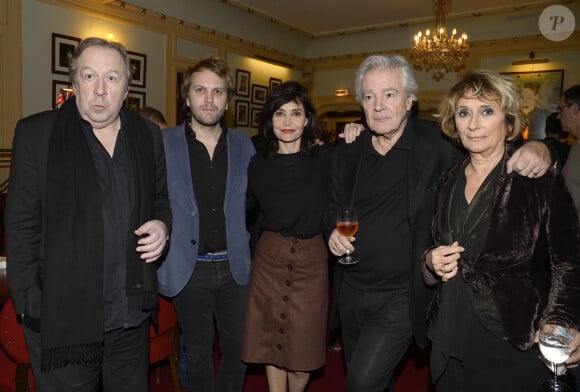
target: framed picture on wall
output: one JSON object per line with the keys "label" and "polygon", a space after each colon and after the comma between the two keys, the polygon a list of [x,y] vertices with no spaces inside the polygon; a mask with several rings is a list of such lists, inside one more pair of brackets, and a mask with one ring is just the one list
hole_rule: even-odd
{"label": "framed picture on wall", "polygon": [[74,91],[68,81],[54,80],[52,82],[52,94],[51,103],[54,109],[58,109],[66,100],[74,95]]}
{"label": "framed picture on wall", "polygon": [[77,45],[81,42],[80,38],[60,34],[56,33],[52,33],[52,73],[67,75],[69,71],[69,64],[72,58]]}
{"label": "framed picture on wall", "polygon": [[526,97],[529,101],[533,96],[533,105],[539,108],[545,109],[553,113],[559,104],[560,96],[562,94],[564,70],[558,70],[538,71],[513,73],[511,72],[502,74],[511,77],[522,93],[524,100],[524,105],[528,104]]}
{"label": "framed picture on wall", "polygon": [[248,101],[236,100],[235,105],[235,126],[247,127],[249,125],[250,109],[250,104]]}
{"label": "framed picture on wall", "polygon": [[125,107],[132,111],[137,111],[146,105],[146,93],[142,91],[129,90],[127,97],[125,101]]}
{"label": "framed picture on wall", "polygon": [[265,86],[254,84],[252,84],[252,104],[259,105],[261,105],[265,103],[268,92],[268,88]]}
{"label": "framed picture on wall", "polygon": [[271,93],[273,89],[278,86],[282,82],[281,79],[270,77],[269,82],[269,90]]}
{"label": "framed picture on wall", "polygon": [[260,124],[260,120],[262,113],[262,108],[255,108],[255,107],[251,109],[251,120],[250,127],[258,128]]}
{"label": "framed picture on wall", "polygon": [[243,97],[249,97],[250,91],[250,72],[240,69],[236,69],[236,95]]}
{"label": "framed picture on wall", "polygon": [[147,55],[135,52],[127,51],[129,58],[131,70],[131,79],[130,86],[146,88],[146,77]]}

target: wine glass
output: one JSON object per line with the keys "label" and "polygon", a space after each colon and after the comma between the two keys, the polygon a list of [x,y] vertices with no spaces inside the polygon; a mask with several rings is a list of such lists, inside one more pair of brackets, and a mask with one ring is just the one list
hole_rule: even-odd
{"label": "wine glass", "polygon": [[549,362],[552,366],[552,370],[554,375],[551,380],[547,380],[542,383],[542,391],[566,392],[571,390],[569,386],[558,379],[558,366],[563,364],[570,357],[571,353],[570,345],[572,341],[572,338],[563,328],[559,327],[550,333],[541,333],[539,339],[539,345],[540,351],[545,360]]}
{"label": "wine glass", "polygon": [[[355,209],[351,207],[346,207],[338,210],[337,217],[336,227],[339,234],[345,237],[350,237],[354,235],[358,230],[359,225],[357,213]],[[346,250],[346,255],[338,260],[338,263],[345,265],[353,265],[359,262],[359,260],[351,256],[350,251]]]}

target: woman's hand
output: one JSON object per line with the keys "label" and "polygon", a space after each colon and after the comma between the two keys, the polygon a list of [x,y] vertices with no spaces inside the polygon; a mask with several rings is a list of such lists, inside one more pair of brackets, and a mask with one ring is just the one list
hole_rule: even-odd
{"label": "woman's hand", "polygon": [[580,349],[578,349],[580,346],[580,334],[578,330],[573,328],[569,328],[568,333],[574,338],[570,346],[572,353],[570,357],[566,362],[566,367],[570,368],[577,367],[580,363]]}
{"label": "woman's hand", "polygon": [[448,246],[440,246],[427,253],[425,261],[426,266],[435,274],[441,277],[441,280],[444,282],[457,275],[458,269],[458,262],[464,249],[462,246],[459,246],[457,240],[454,243]]}
{"label": "woman's hand", "polygon": [[355,249],[352,243],[356,240],[354,236],[349,237],[345,237],[339,234],[335,228],[332,232],[329,238],[328,243],[329,249],[333,255],[337,256],[341,256],[346,253],[347,250],[352,253]]}
{"label": "woman's hand", "polygon": [[[568,360],[565,363],[566,367],[570,368],[577,367],[580,363],[580,349],[578,349],[580,346],[580,334],[578,330],[574,328],[567,329],[558,325],[554,324],[544,324],[541,329],[541,333],[550,333],[554,331],[557,327],[563,328],[571,335],[573,339],[570,345],[571,351],[572,353]],[[537,331],[534,338],[534,343],[539,343],[539,339],[540,331]]]}
{"label": "woman's hand", "polygon": [[338,135],[339,137],[344,139],[347,144],[354,142],[361,132],[365,129],[363,125],[358,123],[350,123],[345,125],[343,132]]}

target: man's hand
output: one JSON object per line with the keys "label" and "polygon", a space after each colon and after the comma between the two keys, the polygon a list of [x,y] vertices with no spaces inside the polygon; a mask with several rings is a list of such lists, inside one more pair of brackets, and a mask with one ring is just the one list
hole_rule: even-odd
{"label": "man's hand", "polygon": [[345,125],[343,132],[338,135],[339,137],[344,139],[347,144],[354,142],[361,132],[365,129],[363,125],[358,123],[350,123]]}
{"label": "man's hand", "polygon": [[543,176],[550,167],[552,163],[550,151],[544,143],[537,141],[531,141],[526,143],[514,153],[507,163],[507,172],[510,173],[513,171],[522,176],[526,176],[530,178],[537,178]]}
{"label": "man's hand", "polygon": [[140,257],[147,263],[155,262],[161,255],[167,242],[167,227],[161,220],[150,220],[138,228],[135,232],[136,235],[142,237],[138,241],[138,245],[136,251],[141,253]]}
{"label": "man's hand", "polygon": [[329,248],[332,254],[336,256],[341,256],[346,253],[347,249],[350,253],[354,252],[355,248],[352,244],[355,240],[354,236],[349,237],[345,237],[339,234],[335,228],[329,238],[328,242]]}

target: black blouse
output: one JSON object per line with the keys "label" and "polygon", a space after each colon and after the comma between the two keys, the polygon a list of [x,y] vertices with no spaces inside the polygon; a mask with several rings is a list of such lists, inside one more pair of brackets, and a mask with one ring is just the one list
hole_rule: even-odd
{"label": "black blouse", "polygon": [[248,175],[247,207],[249,211],[259,209],[258,223],[260,230],[272,231],[287,236],[302,238],[310,238],[321,233],[321,224],[325,209],[329,202],[329,179],[331,155],[331,147],[325,146],[315,146],[309,154],[302,152],[291,154],[277,154],[272,157],[266,157],[259,153],[254,156],[249,164]]}

